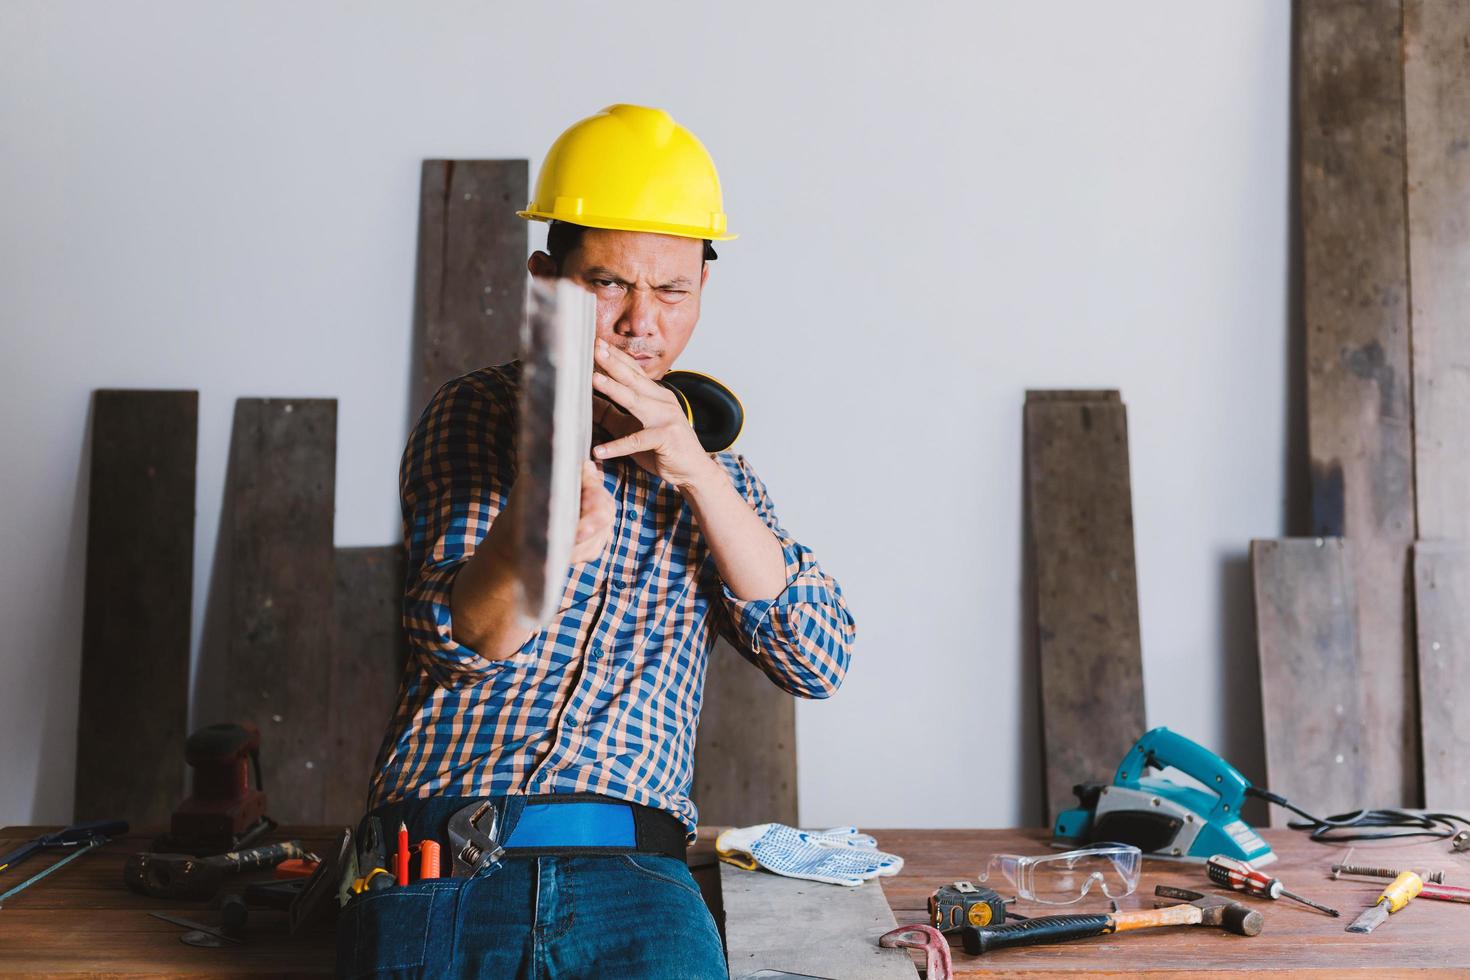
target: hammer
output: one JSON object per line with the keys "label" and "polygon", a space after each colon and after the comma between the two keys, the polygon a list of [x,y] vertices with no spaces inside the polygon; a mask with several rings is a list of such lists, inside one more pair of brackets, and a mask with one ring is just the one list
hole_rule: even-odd
{"label": "hammer", "polygon": [[1156,895],[1188,904],[1157,902],[1154,910],[1048,916],[995,927],[963,927],[962,940],[966,952],[975,955],[1000,949],[1060,942],[1137,929],[1182,925],[1200,925],[1218,927],[1235,934],[1253,937],[1261,932],[1265,921],[1260,913],[1232,900],[1188,890],[1158,885]]}

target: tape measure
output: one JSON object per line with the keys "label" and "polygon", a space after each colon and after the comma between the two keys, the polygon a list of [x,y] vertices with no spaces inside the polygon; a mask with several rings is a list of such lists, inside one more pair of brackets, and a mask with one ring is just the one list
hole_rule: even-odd
{"label": "tape measure", "polygon": [[928,902],[931,925],[943,932],[955,931],[965,926],[982,927],[1004,923],[1006,916],[1004,900],[998,893],[988,888],[979,887],[971,882],[962,880],[940,888],[930,895]]}

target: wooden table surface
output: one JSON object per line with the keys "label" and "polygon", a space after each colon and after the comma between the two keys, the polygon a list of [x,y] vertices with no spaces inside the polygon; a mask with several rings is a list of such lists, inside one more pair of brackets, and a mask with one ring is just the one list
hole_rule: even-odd
{"label": "wooden table surface", "polygon": [[[1418,974],[1429,968],[1470,975],[1470,905],[1418,899],[1367,937],[1344,933],[1344,926],[1381,891],[1382,883],[1328,879],[1328,868],[1344,849],[1315,844],[1291,830],[1264,832],[1282,859],[1268,868],[1291,888],[1343,911],[1337,920],[1286,900],[1273,902],[1237,895],[1266,914],[1263,934],[1250,939],[1200,927],[1148,931],[970,957],[955,943],[956,976],[977,977],[1000,973],[1193,973],[1289,969],[1338,975],[1366,971],[1388,976]],[[0,976],[169,974],[194,977],[331,975],[334,962],[331,927],[325,923],[295,937],[286,935],[285,913],[251,909],[245,945],[217,951],[186,946],[177,939],[183,930],[144,913],[163,910],[207,924],[218,924],[218,914],[203,904],[146,898],[122,887],[121,870],[127,856],[150,845],[152,832],[138,832],[88,854],[9,901],[0,910]],[[1043,853],[1048,850],[1043,830],[872,830],[882,847],[906,858],[903,872],[882,885],[899,923],[924,921],[927,895],[940,884],[976,876],[992,852]],[[1449,883],[1470,884],[1470,854],[1452,854],[1446,842],[1358,845],[1352,860],[1381,866],[1410,864],[1445,868]],[[1137,893],[1120,901],[1121,908],[1148,908],[1157,883],[1211,891],[1199,867],[1149,860]],[[714,828],[702,830],[690,862],[703,884],[719,880],[710,864]],[[329,828],[284,828],[282,833],[323,851],[333,836]],[[44,854],[0,875],[1,891],[56,859]],[[54,827],[0,829],[0,853]],[[1107,904],[1089,899],[1064,911],[1098,911]],[[1017,912],[1046,915],[1048,907],[1016,905]]]}
{"label": "wooden table surface", "polygon": [[[1131,932],[1057,945],[1007,950],[979,956],[965,954],[956,935],[952,945],[956,977],[981,977],[1000,973],[1191,974],[1287,970],[1337,975],[1370,971],[1379,976],[1419,975],[1430,969],[1470,976],[1470,904],[1416,899],[1369,935],[1346,934],[1345,927],[1376,898],[1387,881],[1330,879],[1330,866],[1343,857],[1347,847],[1312,843],[1303,832],[1270,829],[1261,831],[1280,859],[1262,868],[1282,880],[1286,888],[1342,911],[1336,919],[1289,900],[1266,900],[1213,888],[1199,865],[1148,859],[1136,892],[1118,902],[1121,909],[1151,908],[1154,886],[1163,884],[1230,896],[1263,912],[1266,927],[1256,938],[1228,935],[1223,930],[1189,927]],[[937,886],[963,878],[976,879],[992,853],[1042,854],[1048,851],[1049,832],[1038,830],[872,830],[881,848],[903,856],[906,864],[900,875],[883,881],[885,892],[900,924],[927,921],[926,896]],[[1355,845],[1351,863],[1387,867],[1428,867],[1446,870],[1446,883],[1470,886],[1470,853],[1452,854],[1447,840],[1416,844],[1377,842]],[[1013,909],[1027,915],[1106,911],[1108,902],[1088,899],[1062,909],[1018,902]],[[1007,883],[987,883],[1006,895]]]}

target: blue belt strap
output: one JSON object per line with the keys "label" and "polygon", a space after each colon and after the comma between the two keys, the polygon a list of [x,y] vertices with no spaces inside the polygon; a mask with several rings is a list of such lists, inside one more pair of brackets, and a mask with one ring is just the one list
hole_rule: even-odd
{"label": "blue belt strap", "polygon": [[581,801],[551,804],[527,804],[504,845],[507,849],[522,848],[599,847],[635,847],[637,843],[633,809],[627,804]]}

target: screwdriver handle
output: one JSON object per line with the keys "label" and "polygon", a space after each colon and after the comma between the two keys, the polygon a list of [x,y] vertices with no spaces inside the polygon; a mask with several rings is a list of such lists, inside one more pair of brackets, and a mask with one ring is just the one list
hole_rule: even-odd
{"label": "screwdriver handle", "polygon": [[1208,859],[1206,866],[1207,873],[1211,880],[1220,885],[1242,892],[1274,899],[1279,897],[1282,887],[1280,881],[1269,877],[1258,871],[1246,863],[1223,855],[1215,855]]}
{"label": "screwdriver handle", "polygon": [[1389,912],[1397,912],[1413,898],[1419,894],[1423,888],[1423,880],[1415,873],[1411,871],[1404,871],[1391,883],[1384,890],[1379,899],[1380,902],[1386,899],[1389,903]]}

